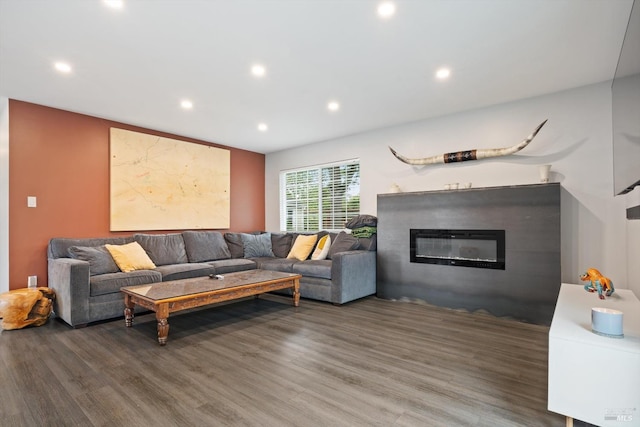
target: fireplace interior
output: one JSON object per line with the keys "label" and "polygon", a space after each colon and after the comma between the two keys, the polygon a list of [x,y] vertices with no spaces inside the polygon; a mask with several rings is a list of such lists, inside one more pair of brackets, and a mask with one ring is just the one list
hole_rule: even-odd
{"label": "fireplace interior", "polygon": [[410,262],[446,265],[464,267],[488,268],[505,270],[505,230],[463,230],[441,229],[410,229]]}

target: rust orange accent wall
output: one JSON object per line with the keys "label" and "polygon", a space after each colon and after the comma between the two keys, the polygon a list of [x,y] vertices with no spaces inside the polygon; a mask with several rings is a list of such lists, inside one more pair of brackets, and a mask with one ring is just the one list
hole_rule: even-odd
{"label": "rust orange accent wall", "polygon": [[[231,218],[230,230],[243,232],[265,229],[265,156],[260,154],[84,115],[15,100],[9,101],[9,289],[26,288],[28,275],[38,275],[38,286],[47,286],[47,244],[52,237],[99,237],[128,234],[109,232],[109,128],[114,127],[229,149],[231,162],[230,214]],[[27,196],[37,196],[37,208],[27,208]]]}

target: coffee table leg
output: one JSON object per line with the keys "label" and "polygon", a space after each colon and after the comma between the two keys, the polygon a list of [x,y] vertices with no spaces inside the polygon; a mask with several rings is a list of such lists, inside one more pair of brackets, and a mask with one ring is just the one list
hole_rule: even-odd
{"label": "coffee table leg", "polygon": [[293,303],[295,307],[298,307],[299,305],[300,296],[299,285],[299,279],[295,279],[294,281],[293,298]]}
{"label": "coffee table leg", "polygon": [[125,323],[126,327],[132,327],[134,315],[134,310],[133,312],[134,305],[131,300],[130,296],[126,293],[124,297],[125,309],[124,308]]}
{"label": "coffee table leg", "polygon": [[160,345],[166,345],[169,330],[168,317],[168,304],[160,304],[156,312],[157,326],[157,331],[158,341]]}

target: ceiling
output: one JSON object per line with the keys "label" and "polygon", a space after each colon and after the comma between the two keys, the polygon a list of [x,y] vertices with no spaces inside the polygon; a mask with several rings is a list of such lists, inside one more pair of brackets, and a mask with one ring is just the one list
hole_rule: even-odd
{"label": "ceiling", "polygon": [[[396,14],[384,20],[375,13],[379,2],[367,0],[126,0],[122,10],[110,9],[100,0],[0,0],[0,96],[31,102],[262,153],[267,153],[424,119],[613,79],[633,0],[396,0]],[[53,69],[54,61],[68,61],[73,69],[64,75]],[[434,77],[437,68],[450,67],[452,76],[442,81]],[[260,79],[251,74],[252,64],[264,64],[267,73]],[[179,107],[183,98],[194,102],[191,111]],[[334,100],[340,103],[339,111],[328,111],[327,103]],[[260,122],[268,126],[266,133],[256,129]]]}

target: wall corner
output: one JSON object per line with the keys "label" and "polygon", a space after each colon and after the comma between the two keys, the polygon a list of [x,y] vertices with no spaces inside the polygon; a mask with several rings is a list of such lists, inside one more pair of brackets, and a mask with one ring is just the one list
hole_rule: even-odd
{"label": "wall corner", "polygon": [[8,204],[9,196],[9,99],[0,95],[0,293],[9,291],[9,202]]}

